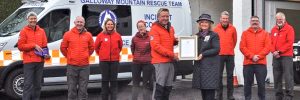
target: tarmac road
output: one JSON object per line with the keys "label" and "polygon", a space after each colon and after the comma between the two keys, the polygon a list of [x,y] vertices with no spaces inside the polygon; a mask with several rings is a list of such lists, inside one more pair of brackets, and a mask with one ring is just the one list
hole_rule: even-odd
{"label": "tarmac road", "polygon": [[[170,100],[202,100],[200,90],[191,88],[192,83],[190,79],[177,79],[173,90],[170,97]],[[66,85],[63,85],[59,86],[44,86],[42,89],[41,100],[66,100],[67,98],[67,87]],[[101,100],[101,96],[100,94],[101,92],[100,83],[92,83],[90,84],[89,85],[89,91],[88,89],[89,95],[89,100]],[[131,92],[131,87],[133,87],[129,84],[130,85],[126,85],[119,88],[118,100],[130,100]],[[275,100],[274,91],[273,87],[269,85],[266,85],[266,100]],[[244,100],[243,91],[243,87],[237,87],[239,88],[235,88],[234,95],[236,99],[237,100]],[[295,95],[294,100],[300,100],[300,86],[295,86]],[[253,86],[252,91],[252,100],[258,100],[257,93],[257,86]],[[12,99],[5,95],[5,94],[2,90],[0,93],[0,100],[12,100]],[[226,100],[226,88],[224,88],[224,100]],[[140,94],[139,99],[139,100],[143,100]]]}

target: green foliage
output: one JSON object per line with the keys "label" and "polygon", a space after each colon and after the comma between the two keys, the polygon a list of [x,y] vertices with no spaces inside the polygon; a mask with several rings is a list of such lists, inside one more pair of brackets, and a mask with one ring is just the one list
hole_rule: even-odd
{"label": "green foliage", "polygon": [[19,7],[22,5],[21,0],[0,0],[0,23],[7,17],[11,14]]}

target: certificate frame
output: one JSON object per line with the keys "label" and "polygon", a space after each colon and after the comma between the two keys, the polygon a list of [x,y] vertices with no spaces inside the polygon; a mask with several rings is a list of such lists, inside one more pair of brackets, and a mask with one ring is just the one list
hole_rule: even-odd
{"label": "certificate frame", "polygon": [[197,53],[198,55],[198,37],[194,35],[195,36],[181,36],[177,39],[179,39],[179,52],[178,56],[179,60],[196,60],[198,56]]}

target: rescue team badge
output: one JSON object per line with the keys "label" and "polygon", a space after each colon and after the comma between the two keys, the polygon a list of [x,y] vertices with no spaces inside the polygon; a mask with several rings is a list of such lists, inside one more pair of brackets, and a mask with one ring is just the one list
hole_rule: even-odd
{"label": "rescue team badge", "polygon": [[151,40],[155,39],[154,38],[151,34],[150,39]]}
{"label": "rescue team badge", "polygon": [[112,19],[115,23],[116,25],[117,21],[117,17],[116,14],[112,11],[108,9],[103,11],[102,11],[99,16],[99,24],[102,28],[104,25],[105,20],[109,18],[110,19]]}

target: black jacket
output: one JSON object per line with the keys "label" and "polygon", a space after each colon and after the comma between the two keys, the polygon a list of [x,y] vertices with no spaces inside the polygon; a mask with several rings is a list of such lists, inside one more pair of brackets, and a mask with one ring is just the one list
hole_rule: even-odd
{"label": "black jacket", "polygon": [[203,58],[201,60],[197,61],[195,61],[195,67],[193,75],[193,86],[194,88],[205,89],[217,89],[218,87],[218,82],[220,81],[219,77],[218,77],[220,73],[219,74],[220,59],[219,54],[218,56],[220,49],[219,37],[216,32],[210,31],[205,37],[199,36],[198,39],[198,55],[201,54],[202,54]]}

